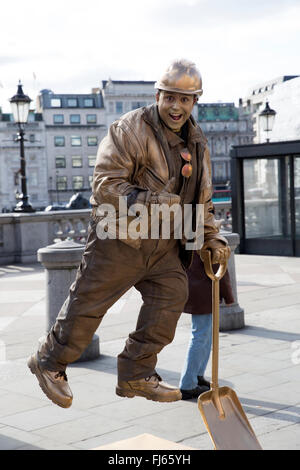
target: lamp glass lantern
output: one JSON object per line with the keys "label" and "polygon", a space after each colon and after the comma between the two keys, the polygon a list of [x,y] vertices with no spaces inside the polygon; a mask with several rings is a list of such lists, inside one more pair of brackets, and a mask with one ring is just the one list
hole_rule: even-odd
{"label": "lamp glass lantern", "polygon": [[[268,133],[268,132],[272,131],[275,117],[276,113],[273,109],[270,108],[269,103],[267,100],[264,110],[259,114],[260,118],[261,127],[263,131]],[[268,143],[269,139],[267,139]]]}
{"label": "lamp glass lantern", "polygon": [[17,92],[13,97],[9,100],[11,104],[11,108],[14,118],[15,123],[20,125],[24,125],[27,121],[29,112],[30,104],[32,100],[28,97],[30,96],[25,95],[22,88],[22,85],[19,81]]}

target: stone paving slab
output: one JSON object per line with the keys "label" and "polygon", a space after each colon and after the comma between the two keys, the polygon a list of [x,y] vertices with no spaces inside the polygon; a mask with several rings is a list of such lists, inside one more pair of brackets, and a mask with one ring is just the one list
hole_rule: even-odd
{"label": "stone paving slab", "polygon": [[[147,433],[201,450],[214,449],[205,428],[195,400],[167,403],[155,403],[141,398],[125,399],[118,397],[114,392],[117,379],[117,367],[116,356],[122,351],[128,333],[134,329],[141,300],[140,294],[134,289],[129,290],[108,312],[97,332],[100,337],[100,356],[97,360],[69,365],[68,376],[74,395],[73,405],[68,411],[55,406],[44,396],[26,365],[27,356],[35,350],[39,337],[45,333],[45,274],[40,265],[21,265],[0,266],[0,449],[34,449],[65,450],[88,449]],[[234,389],[264,449],[300,449],[300,259],[295,258],[236,255],[236,268],[239,305],[245,310],[245,329],[220,333],[220,385],[226,385]],[[189,339],[191,315],[183,314],[179,321],[174,341],[160,353],[157,370],[165,380],[174,385],[178,383]],[[206,376],[210,379],[211,363],[210,359]]]}

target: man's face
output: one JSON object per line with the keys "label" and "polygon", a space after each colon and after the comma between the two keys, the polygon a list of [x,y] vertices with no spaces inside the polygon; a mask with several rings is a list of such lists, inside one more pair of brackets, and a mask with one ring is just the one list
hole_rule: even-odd
{"label": "man's face", "polygon": [[196,97],[192,95],[164,91],[160,91],[160,92],[156,94],[156,99],[158,106],[158,110],[161,118],[164,122],[171,130],[175,131],[179,131],[184,124],[190,116],[193,108],[193,106],[196,101]]}

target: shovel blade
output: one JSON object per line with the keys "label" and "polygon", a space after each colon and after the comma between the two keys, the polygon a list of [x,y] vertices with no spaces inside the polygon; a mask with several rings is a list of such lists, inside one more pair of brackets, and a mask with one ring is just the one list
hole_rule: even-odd
{"label": "shovel blade", "polygon": [[236,394],[233,390],[228,387],[219,387],[217,391],[219,398],[219,404],[221,404],[221,408],[224,412],[225,416],[221,416],[217,406],[216,405],[215,394],[212,390],[202,393],[198,399],[198,406],[204,422],[216,450],[262,450],[262,449],[248,420]]}

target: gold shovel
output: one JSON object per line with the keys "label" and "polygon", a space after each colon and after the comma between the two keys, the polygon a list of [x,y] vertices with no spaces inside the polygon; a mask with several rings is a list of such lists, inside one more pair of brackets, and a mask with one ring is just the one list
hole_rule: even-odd
{"label": "gold shovel", "polygon": [[201,394],[198,398],[198,406],[204,422],[216,450],[262,450],[253,430],[247,418],[236,394],[232,389],[226,386],[219,387],[218,382],[219,336],[219,281],[225,274],[227,267],[227,263],[221,264],[216,274],[214,274],[211,261],[211,253],[207,249],[201,256],[207,276],[212,280],[212,288],[213,292],[212,299],[213,328],[212,339],[212,380],[210,390]]}

